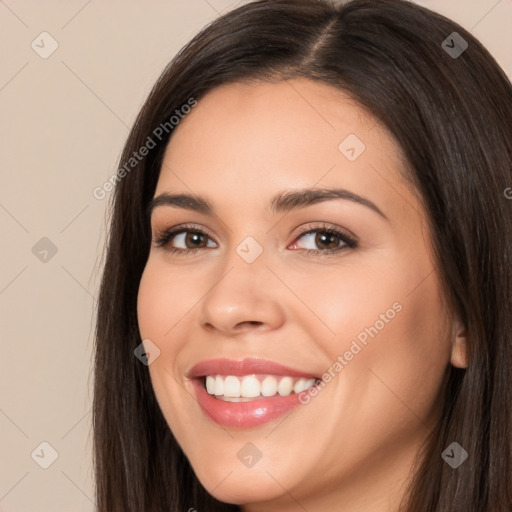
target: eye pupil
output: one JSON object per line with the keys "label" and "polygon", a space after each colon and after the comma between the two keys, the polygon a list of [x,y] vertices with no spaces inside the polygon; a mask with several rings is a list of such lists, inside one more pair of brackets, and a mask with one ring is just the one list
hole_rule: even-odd
{"label": "eye pupil", "polygon": [[[320,249],[332,249],[337,247],[338,245],[338,236],[332,233],[323,232],[319,232],[316,236],[315,242]],[[334,243],[334,247],[322,247],[322,245],[327,245],[331,244]]]}
{"label": "eye pupil", "polygon": [[189,232],[186,237],[185,241],[187,246],[190,242],[195,247],[201,246],[201,241],[203,241],[204,237],[201,233],[193,232]]}

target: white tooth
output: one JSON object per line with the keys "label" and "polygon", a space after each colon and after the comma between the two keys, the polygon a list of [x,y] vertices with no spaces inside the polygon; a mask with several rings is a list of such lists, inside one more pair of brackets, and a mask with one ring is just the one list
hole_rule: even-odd
{"label": "white tooth", "polygon": [[252,397],[258,397],[260,394],[260,384],[258,379],[254,376],[245,376],[241,382],[240,391],[240,396],[249,398]]}
{"label": "white tooth", "polygon": [[216,385],[215,382],[215,378],[212,376],[207,376],[206,379],[206,388],[208,393],[210,394],[214,394],[215,392]]}
{"label": "white tooth", "polygon": [[225,397],[240,397],[240,382],[237,376],[226,376],[224,380],[224,393],[223,393]]}
{"label": "white tooth", "polygon": [[302,378],[301,378],[299,379],[298,379],[294,386],[293,391],[297,394],[305,390],[306,388],[306,380]]}
{"label": "white tooth", "polygon": [[282,396],[286,396],[290,395],[291,392],[293,387],[293,379],[290,377],[283,377],[280,381],[277,388],[277,392]]}
{"label": "white tooth", "polygon": [[308,389],[314,385],[316,381],[316,379],[312,378],[313,379],[308,379],[305,383],[305,389]]}
{"label": "white tooth", "polygon": [[223,395],[224,393],[224,381],[222,377],[223,376],[217,375],[215,378],[215,395]]}
{"label": "white tooth", "polygon": [[274,396],[277,392],[277,382],[275,378],[271,376],[268,376],[262,381],[261,386],[261,394],[264,396]]}

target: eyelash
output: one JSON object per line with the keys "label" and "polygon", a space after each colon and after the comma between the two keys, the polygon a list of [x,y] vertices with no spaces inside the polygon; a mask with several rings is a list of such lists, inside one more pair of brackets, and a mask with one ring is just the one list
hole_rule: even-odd
{"label": "eyelash", "polygon": [[[302,228],[294,239],[293,244],[300,239],[307,235],[318,231],[324,233],[330,234],[338,237],[345,245],[334,249],[297,249],[297,250],[320,255],[321,256],[331,256],[347,248],[353,249],[358,247],[358,243],[355,238],[344,231],[333,228],[324,224],[318,226]],[[164,247],[177,235],[188,232],[203,235],[211,239],[203,230],[199,229],[193,225],[186,224],[170,229],[164,229],[156,233],[154,243],[157,247]],[[185,255],[209,248],[202,247],[200,248],[183,249],[179,248],[167,248],[166,251],[173,254]]]}

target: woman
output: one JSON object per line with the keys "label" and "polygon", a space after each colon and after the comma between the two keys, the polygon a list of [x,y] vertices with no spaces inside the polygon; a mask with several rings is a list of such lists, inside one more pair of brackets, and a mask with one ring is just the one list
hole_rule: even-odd
{"label": "woman", "polygon": [[126,142],[118,175],[97,322],[94,413],[95,467],[99,512],[194,510],[290,511],[294,510],[502,512],[512,510],[512,403],[509,389],[512,378],[512,266],[512,204],[507,193],[511,186],[512,97],[510,82],[483,46],[460,26],[428,10],[400,0],[356,0],[339,6],[320,0],[251,2],[217,19],[192,40],[165,69],[145,103]]}

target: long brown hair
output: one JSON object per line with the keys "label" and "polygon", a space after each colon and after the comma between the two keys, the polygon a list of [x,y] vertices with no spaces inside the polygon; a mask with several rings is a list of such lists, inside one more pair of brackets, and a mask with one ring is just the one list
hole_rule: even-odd
{"label": "long brown hair", "polygon": [[[410,166],[410,181],[426,210],[436,257],[436,265],[450,303],[466,326],[470,366],[464,370],[449,367],[445,381],[441,419],[423,447],[414,479],[403,501],[403,509],[412,512],[503,512],[512,510],[512,224],[512,95],[510,82],[490,54],[470,33],[450,20],[404,0],[355,0],[342,4],[319,0],[266,0],[249,3],[218,18],[187,44],[164,70],[142,108],[128,138],[120,162],[126,162],[152,137],[155,147],[128,172],[120,172],[111,205],[112,212],[97,314],[93,421],[96,492],[98,512],[223,511],[240,510],[239,506],[220,503],[204,490],[161,414],[146,367],[133,354],[140,342],[136,305],[139,282],[150,250],[151,230],[146,208],[155,191],[164,150],[172,134],[171,127],[155,138],[154,131],[192,98],[198,100],[221,83],[249,80],[277,80],[304,77],[334,86],[351,95],[385,125],[401,146]],[[441,458],[442,451],[455,440],[470,454],[467,460],[454,470]],[[456,31],[469,46],[449,42],[460,54],[450,53],[443,42]]]}

